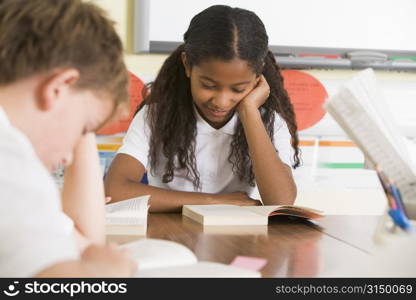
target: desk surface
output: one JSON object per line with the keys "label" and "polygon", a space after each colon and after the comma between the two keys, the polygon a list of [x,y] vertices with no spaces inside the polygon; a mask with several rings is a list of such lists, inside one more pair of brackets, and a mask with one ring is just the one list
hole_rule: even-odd
{"label": "desk surface", "polygon": [[[343,225],[342,218],[346,218],[353,222],[354,217],[340,217],[334,216],[320,222],[329,225],[325,228],[307,221],[292,220],[287,218],[271,218],[269,226],[249,227],[216,227],[205,228],[201,225],[179,214],[149,214],[147,238],[165,239],[181,243],[191,249],[199,260],[211,261],[229,264],[237,255],[260,257],[267,259],[268,263],[261,271],[263,277],[319,277],[332,272],[344,264],[348,264],[352,259],[360,259],[369,255],[364,246],[360,247],[360,240],[346,241],[334,235],[338,228],[342,233]],[[126,236],[110,236],[107,240],[121,244],[144,237]]]}

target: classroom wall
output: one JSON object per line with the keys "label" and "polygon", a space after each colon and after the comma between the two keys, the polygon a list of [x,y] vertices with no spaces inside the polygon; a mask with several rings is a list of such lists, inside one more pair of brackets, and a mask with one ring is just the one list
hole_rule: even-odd
{"label": "classroom wall", "polygon": [[[126,62],[130,70],[135,73],[150,76],[154,75],[158,70],[165,59],[167,55],[155,54],[133,54],[132,46],[133,30],[133,0],[90,0],[98,5],[108,12],[109,16],[115,21],[117,30],[126,48]],[[306,72],[308,72],[323,80],[330,79],[344,80],[349,78],[357,71],[347,70],[311,70]],[[416,82],[416,73],[379,71],[377,73],[378,78],[383,80],[404,81],[411,81]],[[300,22],[291,24],[291,26],[305,26]],[[166,24],[164,25],[161,21],[161,26],[166,26]]]}
{"label": "classroom wall", "polygon": [[[109,15],[116,23],[116,27],[124,44],[126,51],[125,58],[129,70],[138,76],[145,82],[151,81],[157,73],[160,67],[167,56],[158,54],[133,54],[133,0],[88,0],[95,3],[107,11]],[[314,151],[314,139],[317,135],[322,136],[326,145],[321,152],[326,152],[324,161],[321,163],[331,164],[335,163],[342,164],[358,165],[363,164],[364,159],[361,153],[356,147],[345,146],[339,146],[338,141],[347,139],[343,134],[334,120],[326,114],[323,120],[309,130],[300,133],[300,137],[304,141],[303,150],[304,163],[308,165],[312,159]],[[407,131],[412,132],[416,135],[416,118],[414,118],[414,111],[416,111],[416,72],[400,72],[376,71],[377,77],[392,108],[395,108],[394,112],[397,118],[405,121],[408,126]],[[321,81],[330,96],[336,91],[338,85],[355,74],[358,70],[306,70],[307,73],[311,74]],[[334,142],[333,144],[326,143],[324,139]],[[298,26],[304,26],[300,21]],[[168,25],[161,23],[161,27]],[[296,22],[291,25],[296,27]]]}
{"label": "classroom wall", "polygon": [[152,54],[134,54],[132,49],[133,45],[133,0],[89,0],[103,8],[116,23],[116,28],[122,40],[126,50],[125,59],[129,70],[138,75],[142,75],[141,78],[146,81],[147,78],[153,78],[154,75],[159,69],[166,57],[166,55]]}
{"label": "classroom wall", "polygon": [[[267,30],[270,45],[287,46],[345,48],[355,48],[412,51],[416,50],[416,40],[408,37],[414,35],[416,2],[412,0],[379,0],[375,1],[351,0],[345,1],[323,0],[255,0],[199,0],[195,1],[185,0],[137,0],[142,3],[149,2],[149,39],[153,41],[177,41],[181,39],[182,33],[187,27],[191,18],[203,9],[216,4],[223,4],[255,11],[262,20]],[[158,30],[161,18],[169,25],[163,30]]]}

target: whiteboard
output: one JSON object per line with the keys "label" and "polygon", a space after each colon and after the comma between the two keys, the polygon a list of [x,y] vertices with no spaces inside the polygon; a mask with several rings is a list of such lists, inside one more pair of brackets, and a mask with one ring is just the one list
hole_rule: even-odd
{"label": "whiteboard", "polygon": [[149,41],[179,42],[183,40],[183,36],[193,16],[209,6],[216,4],[223,4],[252,10],[262,19],[268,32],[270,45],[279,46],[323,47],[395,50],[416,51],[416,38],[414,38],[414,31],[416,27],[416,0],[279,0],[225,0],[221,1],[209,0],[199,0],[195,1],[185,0],[149,0]]}

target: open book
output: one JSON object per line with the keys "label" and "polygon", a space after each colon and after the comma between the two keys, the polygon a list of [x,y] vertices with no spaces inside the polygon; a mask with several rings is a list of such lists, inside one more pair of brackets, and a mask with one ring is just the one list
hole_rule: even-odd
{"label": "open book", "polygon": [[408,212],[411,218],[416,218],[416,169],[408,150],[406,139],[401,133],[395,123],[394,117],[389,110],[387,104],[384,100],[378,87],[374,73],[370,68],[360,72],[350,81],[341,87],[336,94],[328,99],[324,106],[331,115],[344,130],[348,135],[361,149],[366,157],[374,166],[378,166],[386,175],[389,179],[397,185],[400,191]]}
{"label": "open book", "polygon": [[242,206],[222,204],[220,205],[214,204],[212,205],[184,205],[182,209],[182,214],[204,225],[267,225],[270,216],[283,215],[298,217],[308,219],[315,219],[324,216],[322,211],[300,206],[287,205],[265,206]]}
{"label": "open book", "polygon": [[158,239],[144,239],[121,246],[130,249],[134,259],[138,261],[138,271],[135,277],[262,277],[259,272],[214,262],[199,261],[191,250],[184,246],[176,242]]}
{"label": "open book", "polygon": [[120,234],[125,235],[146,235],[147,227],[148,201],[151,195],[141,196],[142,197],[133,198],[106,205],[106,235],[116,235]]}

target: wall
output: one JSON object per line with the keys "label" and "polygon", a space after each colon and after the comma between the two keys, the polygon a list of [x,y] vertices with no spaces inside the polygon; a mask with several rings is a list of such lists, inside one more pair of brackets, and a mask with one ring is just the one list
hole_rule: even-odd
{"label": "wall", "polygon": [[[133,26],[133,0],[89,0],[100,6],[109,13],[109,16],[117,23],[116,27],[125,46],[126,50],[126,61],[130,70],[137,74],[149,75],[154,75],[160,67],[167,55],[151,54],[133,54],[132,48]],[[320,79],[334,79],[345,80],[352,76],[355,71],[345,70],[315,70],[313,71],[308,71],[316,76]],[[380,79],[383,79],[397,81],[416,81],[416,73],[384,72],[377,72]],[[165,25],[161,23],[161,26],[168,26]]]}
{"label": "wall", "polygon": [[[132,48],[133,24],[133,0],[90,0],[103,8],[116,23],[117,29],[124,44],[126,49],[126,53],[125,57],[128,68],[146,82],[152,80],[165,59],[167,55],[149,54],[133,54]],[[397,119],[406,120],[407,132],[416,132],[416,119],[413,112],[416,111],[416,73],[399,72],[377,71],[376,73],[394,113]],[[324,84],[330,96],[334,92],[339,84],[348,79],[358,71],[352,70],[308,70],[307,72],[318,78]],[[322,121],[300,136],[309,139],[316,135],[339,135],[340,132],[337,125],[330,117],[326,116]],[[307,147],[304,152],[305,156],[312,156],[310,147]],[[340,161],[338,154],[336,158],[330,160]],[[358,154],[355,152],[350,155],[355,157]],[[168,25],[161,23],[161,26],[168,26]],[[362,161],[362,155],[358,160]]]}
{"label": "wall", "polygon": [[[380,0],[374,1],[352,0],[345,1],[323,0],[256,0],[199,0],[195,1],[185,0],[138,0],[137,2],[150,2],[149,25],[149,40],[154,41],[181,41],[183,31],[187,28],[192,17],[204,9],[213,5],[222,4],[254,11],[262,20],[267,30],[270,45],[314,47],[351,48],[403,50],[414,51],[416,47],[416,40],[407,38],[414,35],[416,2],[412,0]],[[168,25],[161,31],[159,27],[161,19]]]}

